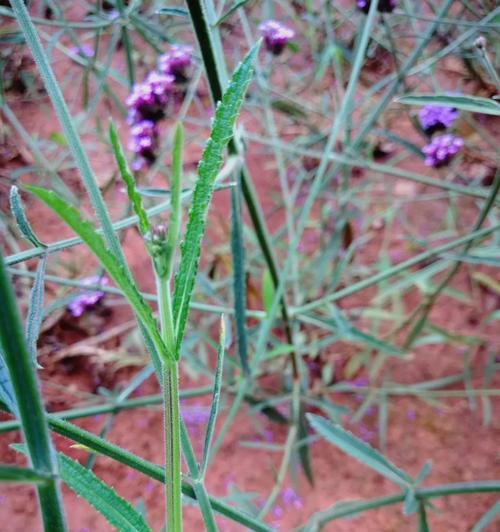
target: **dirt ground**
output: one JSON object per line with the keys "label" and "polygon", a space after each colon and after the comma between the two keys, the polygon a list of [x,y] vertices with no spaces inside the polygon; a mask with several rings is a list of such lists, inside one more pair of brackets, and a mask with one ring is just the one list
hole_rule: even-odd
{"label": "dirt ground", "polygon": [[[397,396],[390,399],[386,453],[391,460],[411,475],[416,475],[426,460],[432,459],[433,467],[423,486],[455,482],[496,479],[500,474],[497,445],[500,426],[498,398],[491,398],[493,417],[491,426],[484,426],[480,399],[472,409],[468,398],[444,399],[438,407],[414,398]],[[41,338],[42,364],[46,369],[39,372],[47,406],[50,411],[65,410],[101,385],[111,388],[127,382],[137,369],[127,368],[118,370],[85,356],[58,361],[50,360],[58,353],[51,343],[56,339],[59,348],[127,321],[131,317],[122,306],[110,306],[105,309],[87,322],[75,322],[65,314]],[[323,441],[316,441],[311,447],[314,477],[312,488],[299,472],[297,484],[288,478],[284,487],[293,487],[298,497],[292,504],[280,497],[267,519],[277,530],[290,531],[306,521],[312,513],[327,509],[335,502],[371,498],[394,493],[394,486]],[[254,493],[257,503],[270,492],[280,456],[276,453],[247,449],[240,443],[259,441],[283,443],[286,435],[285,429],[260,416],[261,431],[250,420],[246,404],[238,414],[209,470],[207,484],[209,493],[219,497],[234,497],[234,489]],[[432,312],[432,322],[460,334],[480,336],[487,348],[479,351],[471,362],[473,388],[482,388],[485,351],[499,348],[499,338],[494,323],[484,327],[483,317],[500,303],[492,293],[478,293],[471,287],[469,272],[463,269],[452,285],[471,297],[462,304],[443,295]],[[162,414],[159,407],[123,412],[117,415],[108,434],[108,440],[157,464],[163,463]],[[143,501],[148,521],[154,530],[159,530],[163,522],[163,491],[161,485],[105,457],[97,457],[94,472],[134,504]],[[409,360],[392,360],[389,365],[392,380],[408,384],[452,375],[463,371],[463,352],[456,346],[427,345],[413,349]],[[467,531],[498,498],[494,495],[444,497],[435,502],[436,512],[429,512],[430,529],[438,532]],[[0,485],[0,529],[15,532],[41,530],[34,491],[26,487]],[[338,520],[325,527],[326,531],[404,532],[416,529],[415,516],[403,516],[401,505],[368,512],[355,518]],[[250,172],[267,214],[273,207],[271,190],[280,191],[274,168],[266,163],[263,147],[250,142],[248,156]],[[112,529],[88,504],[64,487],[63,496],[70,530],[76,532],[104,532]],[[43,98],[43,105],[13,98],[10,103],[19,120],[32,135],[47,138],[58,129]],[[134,230],[127,230],[123,248],[142,290],[153,292],[154,284],[142,244]],[[26,197],[29,217],[41,240],[51,242],[70,235],[45,208]],[[184,400],[183,413],[199,454],[201,450],[208,398]],[[79,246],[63,253],[60,262],[78,278],[93,270],[95,264]],[[430,207],[428,212],[421,205],[407,212],[412,225],[430,233],[439,226],[441,215]],[[216,193],[210,219],[215,240],[222,220],[229,218],[229,192]],[[357,425],[347,426],[377,447],[377,411],[371,408]],[[391,177],[380,177],[383,186],[394,186],[396,196],[413,195],[433,190]],[[22,463],[22,458],[8,447],[11,443],[20,441],[20,433],[0,434],[0,462],[5,463]],[[93,168],[104,184],[112,173],[110,157],[101,148],[91,158]],[[378,254],[382,238],[375,238],[354,257],[357,265],[372,265]],[[398,262],[413,254],[402,243],[403,228],[396,225],[392,233],[391,252]],[[84,463],[87,453],[73,447],[68,440],[55,435],[56,447]],[[200,530],[202,522],[197,508],[185,505],[186,530]],[[102,415],[80,420],[76,424],[98,434],[108,418]],[[117,184],[107,195],[115,215],[121,212],[125,198]],[[375,292],[369,290],[341,302],[343,308],[362,307]],[[81,193],[82,189],[74,170],[65,170],[61,176],[71,189]],[[195,379],[183,373],[180,386],[183,390],[207,384],[203,378]],[[151,377],[132,397],[159,392],[157,385]],[[336,393],[329,398],[334,402],[355,407],[358,399]],[[186,166],[192,169],[197,161],[199,147],[188,150]],[[5,165],[3,174],[26,163],[25,154]],[[417,303],[418,295],[411,291],[404,300],[407,313]],[[231,532],[243,529],[219,517],[220,530]],[[404,169],[419,172],[426,171],[419,160],[413,165],[405,161]],[[6,209],[7,186],[1,185],[0,192],[1,209]],[[69,73],[69,65],[57,63],[58,76]],[[37,176],[28,174],[22,177],[23,182],[38,182]],[[253,121],[248,115],[243,120],[247,129],[252,131]],[[464,201],[468,213],[474,212],[471,202]],[[114,345],[106,344],[107,349],[120,348],[119,338]],[[338,352],[328,351],[326,357],[340,356]],[[498,522],[486,530],[498,530]],[[48,284],[48,299],[52,292]]]}

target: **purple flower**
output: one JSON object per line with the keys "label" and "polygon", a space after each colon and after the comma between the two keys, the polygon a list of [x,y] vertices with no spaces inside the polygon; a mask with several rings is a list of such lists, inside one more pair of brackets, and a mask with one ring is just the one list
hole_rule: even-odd
{"label": "purple flower", "polygon": [[143,120],[151,120],[156,122],[165,116],[165,107],[168,101],[168,98],[172,92],[172,86],[175,79],[173,76],[163,74],[153,71],[148,76],[144,82],[134,85],[133,90],[126,100],[126,104],[129,109],[129,115],[128,119],[129,123],[133,123]]}
{"label": "purple flower", "polygon": [[452,107],[448,107],[431,105],[423,106],[419,113],[419,121],[421,126],[427,134],[431,134],[437,131],[444,130],[451,126],[458,116],[458,110]]}
{"label": "purple flower", "polygon": [[[386,13],[391,13],[395,9],[397,4],[397,0],[379,0],[377,8],[379,12]],[[371,3],[371,0],[357,0],[357,7],[362,11],[367,14],[369,11]]]}
{"label": "purple flower", "polygon": [[447,165],[453,158],[464,144],[464,140],[451,134],[446,134],[434,137],[430,143],[423,147],[422,151],[425,156],[425,163],[427,166],[440,167]]}
{"label": "purple flower", "polygon": [[[101,300],[104,295],[103,291],[95,290],[89,290],[82,293],[74,298],[69,304],[67,308],[73,317],[79,317],[88,309],[96,305]],[[92,276],[82,280],[83,285],[100,285],[105,286],[109,283],[107,277]]]}
{"label": "purple flower", "polygon": [[267,20],[259,25],[259,31],[262,33],[267,50],[276,55],[281,54],[288,42],[293,38],[295,34],[294,30],[275,20]]}
{"label": "purple flower", "polygon": [[303,508],[303,503],[301,498],[297,494],[293,488],[289,487],[284,489],[281,495],[284,507],[288,507],[292,506],[298,509]]}
{"label": "purple flower", "polygon": [[156,158],[156,152],[158,141],[158,129],[156,123],[150,120],[143,120],[131,126],[128,148],[136,154],[132,165],[134,170],[139,170],[146,164],[152,164]]}
{"label": "purple flower", "polygon": [[71,47],[70,52],[75,55],[78,55],[82,57],[88,58],[92,58],[94,55],[94,49],[90,46],[86,44],[82,44],[84,45]]}
{"label": "purple flower", "polygon": [[193,62],[192,53],[192,47],[184,45],[174,45],[168,52],[160,56],[158,64],[159,71],[166,75],[173,76],[176,82],[185,82],[188,78],[186,72]]}

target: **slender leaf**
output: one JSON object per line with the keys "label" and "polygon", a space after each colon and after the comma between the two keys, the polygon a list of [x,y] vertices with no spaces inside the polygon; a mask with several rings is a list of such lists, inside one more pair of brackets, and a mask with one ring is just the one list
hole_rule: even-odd
{"label": "slender leaf", "polygon": [[141,197],[136,188],[135,180],[130,170],[126,159],[113,121],[110,121],[109,126],[109,136],[114,156],[121,176],[126,185],[128,197],[133,207],[134,211],[137,216],[139,229],[142,235],[148,234],[150,228],[149,220],[143,207]]}
{"label": "slender leaf", "polygon": [[396,99],[397,102],[409,105],[434,105],[451,107],[462,110],[478,113],[500,116],[500,104],[490,99],[474,96],[451,95],[445,94],[410,94]]}
{"label": "slender leaf", "polygon": [[9,201],[10,199],[10,208],[15,219],[18,227],[23,237],[36,247],[46,247],[46,245],[39,240],[32,229],[26,216],[21,199],[19,195],[18,189],[16,186],[12,186],[10,192]]}
{"label": "slender leaf", "polygon": [[7,409],[17,417],[18,413],[16,401],[11,379],[9,373],[9,372],[2,353],[2,349],[0,347],[0,401],[2,401]]}
{"label": "slender leaf", "polygon": [[413,484],[413,479],[403,471],[387,460],[382,454],[347,431],[339,426],[334,425],[326,419],[316,415],[310,414],[306,414],[307,417],[312,427],[329,442],[354,458],[400,486],[407,487]]}
{"label": "slender leaf", "polygon": [[171,360],[172,358],[160,336],[157,325],[150,308],[146,303],[117,258],[106,248],[103,238],[98,234],[90,222],[83,220],[77,210],[63,200],[53,192],[32,186],[25,187],[48,206],[64,221],[73,229],[99,260],[110,276],[120,288],[142,324],[160,356],[165,360]]}
{"label": "slender leaf", "polygon": [[233,263],[233,286],[236,336],[237,350],[243,372],[248,375],[250,372],[248,361],[248,345],[246,323],[246,287],[245,264],[245,251],[243,237],[243,224],[241,206],[240,192],[239,188],[231,190],[231,248]]}
{"label": "slender leaf", "polygon": [[205,475],[208,464],[210,453],[210,447],[215,428],[215,424],[217,417],[219,407],[221,386],[222,382],[222,374],[224,358],[225,342],[225,325],[224,316],[221,316],[220,325],[220,334],[217,355],[217,364],[214,379],[214,385],[212,397],[211,408],[205,436],[204,445],[203,458],[201,468],[201,478]]}
{"label": "slender leaf", "polygon": [[173,312],[176,323],[176,334],[177,348],[180,348],[186,324],[190,299],[194,284],[199,261],[201,242],[205,227],[208,209],[213,190],[214,181],[221,166],[223,151],[232,136],[233,127],[241,106],[245,92],[250,82],[252,73],[252,65],[259,48],[260,42],[254,45],[235,71],[228,87],[216,109],[210,137],[205,147],[202,158],[198,167],[198,178],[195,188],[184,240],[181,246],[181,258],[178,272],[175,278],[175,284],[173,298]]}
{"label": "slender leaf", "polygon": [[43,317],[44,291],[44,278],[47,260],[47,255],[43,255],[39,260],[33,285],[30,293],[27,316],[26,323],[26,341],[28,350],[34,362],[36,363],[37,355],[37,344]]}
{"label": "slender leaf", "polygon": [[471,532],[482,532],[489,524],[493,523],[494,520],[498,521],[500,514],[500,501],[497,501],[479,520],[476,524],[472,527]]}
{"label": "slender leaf", "polygon": [[38,473],[36,470],[20,467],[1,464],[0,467],[0,482],[17,483],[26,483],[40,485],[46,485],[50,479],[50,475]]}

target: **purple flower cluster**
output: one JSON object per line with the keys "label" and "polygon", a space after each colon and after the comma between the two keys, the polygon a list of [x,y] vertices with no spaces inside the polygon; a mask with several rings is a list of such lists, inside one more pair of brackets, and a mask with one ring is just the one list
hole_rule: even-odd
{"label": "purple flower cluster", "polygon": [[138,170],[145,165],[150,165],[155,161],[158,142],[158,130],[157,123],[165,117],[167,105],[176,91],[175,84],[188,81],[187,70],[192,63],[192,49],[188,46],[172,46],[171,50],[160,57],[158,70],[150,72],[143,82],[135,84],[126,101],[128,109],[128,122],[131,126],[129,143],[129,147],[135,154],[133,169]]}
{"label": "purple flower cluster", "polygon": [[[68,305],[68,310],[73,317],[79,317],[88,309],[93,307],[101,300],[104,295],[103,291],[89,290],[82,293],[74,298]],[[109,280],[105,277],[93,276],[84,279],[82,283],[87,286],[96,285],[106,286]]]}
{"label": "purple flower cluster", "polygon": [[456,108],[444,106],[427,105],[422,107],[419,113],[419,121],[422,128],[426,133],[430,135],[437,131],[445,130],[451,126],[458,116],[458,112]]}
{"label": "purple flower cluster", "polygon": [[452,134],[445,134],[434,137],[430,143],[423,147],[422,151],[425,156],[425,163],[427,166],[440,167],[447,165],[458,152],[465,142],[460,138]]}
{"label": "purple flower cluster", "polygon": [[170,50],[159,58],[158,67],[159,71],[165,75],[172,76],[177,84],[187,81],[188,79],[187,71],[193,62],[192,51],[192,47],[184,45],[173,45]]}
{"label": "purple flower cluster", "polygon": [[154,162],[158,141],[158,128],[156,123],[151,120],[142,120],[134,124],[131,126],[128,148],[136,154],[136,159],[133,161],[132,166],[135,171],[139,170],[146,164],[150,164]]}
{"label": "purple flower cluster", "polygon": [[259,25],[259,30],[263,35],[266,48],[268,51],[275,55],[280,55],[289,41],[295,36],[294,30],[275,20],[267,20]]}
{"label": "purple flower cluster", "polygon": [[[386,13],[391,13],[395,9],[397,4],[397,0],[379,0],[377,8],[379,12]],[[357,0],[357,7],[362,11],[367,14],[369,11],[371,3],[371,0]]]}

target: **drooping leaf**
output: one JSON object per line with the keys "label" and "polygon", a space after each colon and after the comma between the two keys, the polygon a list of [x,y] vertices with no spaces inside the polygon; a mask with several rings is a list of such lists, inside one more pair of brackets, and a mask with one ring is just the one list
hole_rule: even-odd
{"label": "drooping leaf", "polygon": [[307,417],[314,430],[332,444],[354,458],[400,486],[407,488],[413,484],[413,480],[410,476],[387,460],[382,454],[349,432],[337,425],[333,424],[325,418],[311,414],[306,414]]}
{"label": "drooping leaf", "polygon": [[126,185],[127,192],[129,199],[138,218],[138,224],[141,234],[144,235],[149,232],[150,226],[148,218],[142,204],[142,200],[136,188],[135,180],[130,170],[121,145],[114,123],[110,120],[109,127],[109,136],[114,156],[121,176]]}
{"label": "drooping leaf", "polygon": [[466,111],[491,115],[500,116],[500,104],[490,99],[474,96],[455,95],[443,94],[411,94],[400,97],[395,101],[409,105],[428,105],[447,106]]}
{"label": "drooping leaf", "polygon": [[90,222],[82,219],[77,210],[51,191],[28,185],[26,189],[39,198],[73,229],[99,260],[110,276],[122,291],[153,343],[159,355],[165,360],[171,360],[173,356],[167,350],[158,330],[156,321],[153,316],[150,307],[145,303],[143,298],[117,258],[106,248],[103,238],[98,234]]}
{"label": "drooping leaf", "polygon": [[222,163],[223,152],[233,133],[233,127],[241,106],[245,92],[250,82],[252,74],[252,66],[259,48],[260,42],[252,47],[244,59],[236,69],[228,87],[216,109],[210,137],[205,147],[202,158],[198,167],[198,178],[195,188],[184,239],[181,248],[181,256],[179,268],[175,280],[173,299],[173,312],[176,325],[175,327],[177,347],[180,348],[186,324],[189,304],[197,272],[202,238],[204,233],[209,204],[212,196],[214,182]]}
{"label": "drooping leaf", "polygon": [[46,245],[39,240],[32,229],[26,216],[21,199],[19,195],[18,189],[16,186],[12,186],[10,192],[9,201],[10,199],[10,208],[19,229],[23,237],[36,247],[46,247]]}

